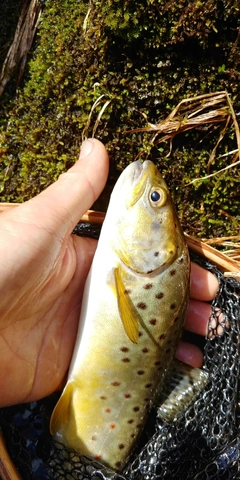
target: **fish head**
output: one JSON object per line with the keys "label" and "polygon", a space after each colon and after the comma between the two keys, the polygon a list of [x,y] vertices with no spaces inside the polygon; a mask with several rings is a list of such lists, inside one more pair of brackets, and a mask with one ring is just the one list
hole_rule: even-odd
{"label": "fish head", "polygon": [[180,255],[185,246],[182,230],[167,185],[154,163],[150,161],[141,162],[137,161],[132,163],[123,171],[114,188],[108,209],[106,223],[112,229],[110,245],[122,262],[128,267],[139,273],[145,274],[163,270],[171,264]]}

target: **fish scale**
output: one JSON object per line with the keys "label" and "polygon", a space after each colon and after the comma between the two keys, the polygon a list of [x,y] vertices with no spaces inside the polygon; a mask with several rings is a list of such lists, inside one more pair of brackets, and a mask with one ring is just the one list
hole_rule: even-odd
{"label": "fish scale", "polygon": [[58,440],[73,448],[81,454],[90,455],[118,471],[124,466],[143,428],[149,410],[164,380],[165,375],[171,364],[182,331],[189,291],[189,260],[187,247],[166,184],[152,162],[133,162],[121,175],[114,189],[92,266],[85,286],[77,339],[66,386],[52,415],[50,429]]}

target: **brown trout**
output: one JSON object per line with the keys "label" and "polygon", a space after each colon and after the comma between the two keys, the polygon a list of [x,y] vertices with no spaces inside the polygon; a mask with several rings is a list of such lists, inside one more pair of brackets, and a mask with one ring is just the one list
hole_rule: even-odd
{"label": "brown trout", "polygon": [[116,470],[121,469],[127,460],[145,423],[149,410],[171,364],[182,332],[189,291],[189,257],[182,230],[166,184],[152,161],[137,161],[129,165],[122,173],[114,188],[91,269],[86,282],[81,311],[78,335],[66,385],[52,415],[50,427],[51,433],[56,435],[57,440],[83,454],[93,457]]}

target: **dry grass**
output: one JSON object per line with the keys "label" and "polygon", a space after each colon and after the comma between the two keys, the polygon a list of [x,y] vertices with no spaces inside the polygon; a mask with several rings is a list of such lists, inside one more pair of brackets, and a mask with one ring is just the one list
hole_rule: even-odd
{"label": "dry grass", "polygon": [[[240,132],[239,127],[233,107],[229,95],[225,90],[219,92],[183,99],[164,120],[157,124],[148,123],[148,127],[131,130],[132,133],[137,132],[146,132],[153,133],[151,140],[152,144],[156,145],[162,142],[170,141],[170,153],[172,149],[172,141],[177,134],[185,132],[192,129],[201,127],[207,129],[211,126],[217,126],[224,124],[223,128],[220,133],[218,140],[214,148],[209,157],[208,166],[209,167],[216,155],[217,148],[224,137],[228,128],[233,124],[235,130],[237,149],[229,153],[230,158],[233,155],[231,163],[226,167],[212,174],[194,179],[190,183],[209,178],[216,175],[221,172],[240,164],[240,160],[235,160],[240,157]],[[146,120],[147,116],[143,115]]]}

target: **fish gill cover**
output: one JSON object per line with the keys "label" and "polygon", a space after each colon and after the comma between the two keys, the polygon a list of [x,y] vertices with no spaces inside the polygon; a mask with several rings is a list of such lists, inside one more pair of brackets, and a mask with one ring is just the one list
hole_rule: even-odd
{"label": "fish gill cover", "polygon": [[[209,381],[191,404],[184,410],[176,421],[167,423],[156,417],[153,412],[150,416],[138,447],[123,472],[119,474],[86,457],[80,457],[74,452],[54,443],[50,437],[48,427],[50,415],[56,400],[56,396],[26,405],[15,406],[1,410],[1,425],[9,452],[24,480],[76,479],[81,480],[158,480],[162,479],[193,480],[238,479],[240,475],[240,435],[239,422],[240,416],[238,391],[240,363],[239,359],[240,307],[240,283],[233,278],[226,278],[215,266],[199,257],[194,256],[194,261],[216,274],[220,283],[220,289],[212,305],[212,311],[216,321],[214,327],[212,326],[204,347],[204,368],[209,374]],[[218,322],[218,309],[224,312],[226,321],[223,335],[215,335]]]}

